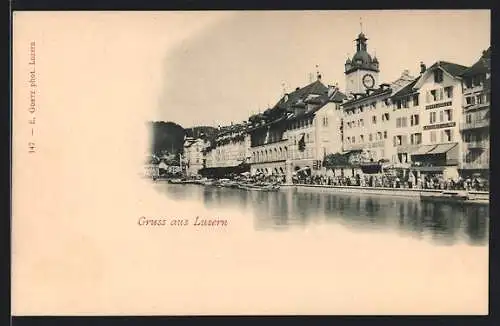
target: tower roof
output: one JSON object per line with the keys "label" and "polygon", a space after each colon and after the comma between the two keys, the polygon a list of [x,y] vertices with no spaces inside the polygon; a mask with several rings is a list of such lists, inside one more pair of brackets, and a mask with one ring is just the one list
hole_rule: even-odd
{"label": "tower roof", "polygon": [[345,73],[347,74],[353,71],[360,69],[369,70],[377,72],[379,71],[378,64],[379,63],[377,58],[372,58],[372,56],[368,53],[367,49],[367,45],[366,41],[368,40],[363,32],[361,32],[356,40],[356,52],[352,58],[351,61],[347,60],[346,63],[351,63],[350,67],[346,67]]}

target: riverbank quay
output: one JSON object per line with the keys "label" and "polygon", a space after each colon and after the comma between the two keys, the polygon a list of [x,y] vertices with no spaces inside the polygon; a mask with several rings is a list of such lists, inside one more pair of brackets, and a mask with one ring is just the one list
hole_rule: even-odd
{"label": "riverbank quay", "polygon": [[[382,196],[420,198],[422,194],[437,195],[441,194],[444,190],[436,189],[401,188],[370,187],[352,186],[315,185],[313,184],[282,184],[280,189],[295,189],[299,191],[312,191],[334,193],[350,193],[363,194],[378,195]],[[479,191],[469,191],[468,194],[470,199],[476,201],[486,204],[489,204],[489,192]]]}

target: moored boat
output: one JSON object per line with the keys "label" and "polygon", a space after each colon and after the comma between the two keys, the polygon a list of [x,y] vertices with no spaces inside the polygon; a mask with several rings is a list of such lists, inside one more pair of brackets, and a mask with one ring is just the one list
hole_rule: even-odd
{"label": "moored boat", "polygon": [[420,197],[421,201],[436,201],[457,202],[466,202],[471,201],[469,197],[469,195],[467,191],[459,191],[447,190],[442,192],[434,193],[428,193],[422,192],[420,193]]}
{"label": "moored boat", "polygon": [[275,191],[279,190],[280,186],[277,184],[259,184],[261,185],[255,184],[250,184],[246,183],[248,184],[239,184],[238,187],[240,189],[247,190],[266,191]]}

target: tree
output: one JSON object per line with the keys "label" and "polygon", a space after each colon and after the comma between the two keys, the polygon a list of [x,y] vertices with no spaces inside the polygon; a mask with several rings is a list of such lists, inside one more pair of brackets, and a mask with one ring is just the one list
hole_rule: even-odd
{"label": "tree", "polygon": [[177,154],[183,152],[184,138],[186,133],[183,127],[173,122],[156,121],[154,122],[149,122],[150,133],[151,137],[151,153],[161,153],[166,151],[171,154]]}
{"label": "tree", "polygon": [[346,156],[339,153],[334,153],[336,154],[329,154],[325,156],[324,162],[324,166],[328,168],[330,168],[348,166],[349,164],[348,158]]}

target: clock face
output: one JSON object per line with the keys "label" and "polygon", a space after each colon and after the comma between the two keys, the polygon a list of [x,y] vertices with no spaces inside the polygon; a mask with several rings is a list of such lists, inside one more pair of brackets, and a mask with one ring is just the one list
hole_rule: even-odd
{"label": "clock face", "polygon": [[363,85],[367,88],[373,88],[374,84],[375,84],[375,80],[373,76],[369,74],[365,74],[362,79]]}

